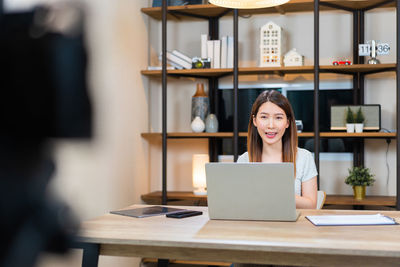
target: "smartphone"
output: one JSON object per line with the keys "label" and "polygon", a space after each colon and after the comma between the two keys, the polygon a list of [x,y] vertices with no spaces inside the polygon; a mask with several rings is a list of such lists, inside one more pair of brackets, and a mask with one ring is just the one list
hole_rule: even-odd
{"label": "smartphone", "polygon": [[184,218],[193,216],[202,215],[202,212],[200,211],[189,210],[185,210],[185,211],[178,212],[170,214],[167,214],[166,217],[173,218]]}

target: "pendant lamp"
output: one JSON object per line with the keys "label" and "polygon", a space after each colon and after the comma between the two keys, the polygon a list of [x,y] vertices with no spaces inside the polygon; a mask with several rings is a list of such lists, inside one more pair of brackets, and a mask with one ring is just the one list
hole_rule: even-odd
{"label": "pendant lamp", "polygon": [[289,0],[209,0],[209,3],[219,6],[228,8],[239,9],[247,9],[264,8],[276,6],[289,2]]}

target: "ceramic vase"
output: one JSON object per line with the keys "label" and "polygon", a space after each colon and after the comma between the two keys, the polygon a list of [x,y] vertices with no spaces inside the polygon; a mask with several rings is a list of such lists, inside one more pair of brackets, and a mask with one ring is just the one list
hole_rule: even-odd
{"label": "ceramic vase", "polygon": [[199,116],[196,116],[194,120],[192,121],[191,125],[192,131],[198,133],[203,132],[205,128],[205,124],[204,123]]}
{"label": "ceramic vase", "polygon": [[355,124],[353,123],[347,123],[346,126],[347,133],[354,133],[355,128]]}
{"label": "ceramic vase", "polygon": [[361,133],[363,132],[363,128],[364,124],[362,123],[356,123],[355,126],[355,132],[357,133]]}
{"label": "ceramic vase", "polygon": [[209,114],[206,119],[205,124],[205,128],[206,132],[208,132],[213,133],[218,132],[218,122],[217,118],[215,114]]}
{"label": "ceramic vase", "polygon": [[209,111],[209,99],[205,92],[204,91],[204,86],[202,83],[198,83],[200,84],[197,84],[197,88],[196,92],[193,96],[192,98],[191,113],[191,121],[193,121],[196,116],[199,116],[204,123]]}

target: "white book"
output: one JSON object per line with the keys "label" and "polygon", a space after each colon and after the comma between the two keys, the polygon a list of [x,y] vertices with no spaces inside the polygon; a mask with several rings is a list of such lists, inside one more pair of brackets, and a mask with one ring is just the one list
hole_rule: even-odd
{"label": "white book", "polygon": [[221,39],[221,51],[220,64],[221,68],[227,68],[227,36],[223,36]]}
{"label": "white book", "polygon": [[208,40],[207,43],[207,58],[210,58],[211,64],[211,68],[214,68],[214,41],[212,40]]}
{"label": "white book", "polygon": [[167,60],[167,63],[171,65],[173,68],[181,70],[182,69],[184,69],[184,67],[171,61]]}
{"label": "white book", "polygon": [[186,69],[190,69],[192,68],[192,64],[186,61],[175,55],[170,52],[167,51],[167,59],[172,62],[176,64],[180,65]]}
{"label": "white book", "polygon": [[[162,66],[149,66],[148,65],[147,70],[162,70]],[[175,68],[172,66],[167,66],[167,70],[172,70]]]}
{"label": "white book", "polygon": [[201,34],[201,58],[207,58],[208,53],[207,52],[207,47],[208,35],[206,34]]}
{"label": "white book", "polygon": [[[171,65],[173,69],[184,69],[184,67],[172,61],[167,58],[167,64]],[[159,60],[161,63],[162,59],[162,54],[160,54],[159,56]],[[168,55],[168,52],[167,53]],[[168,70],[168,67],[167,68]]]}
{"label": "white book", "polygon": [[177,50],[173,50],[172,53],[173,54],[188,62],[190,64],[192,64],[192,59],[186,55],[182,53]]}
{"label": "white book", "polygon": [[233,68],[234,49],[234,40],[232,36],[228,36],[227,39],[227,68]]}
{"label": "white book", "polygon": [[214,59],[214,68],[221,68],[220,64],[221,50],[221,41],[219,40],[214,40],[213,43],[214,41],[213,47],[214,45],[214,51],[213,55]]}

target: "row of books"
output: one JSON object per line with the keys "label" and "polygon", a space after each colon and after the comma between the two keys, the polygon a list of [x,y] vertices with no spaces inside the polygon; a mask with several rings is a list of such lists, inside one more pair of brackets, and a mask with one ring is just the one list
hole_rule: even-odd
{"label": "row of books", "polygon": [[219,40],[209,40],[209,36],[206,34],[201,34],[201,58],[210,58],[211,62],[211,68],[233,68],[233,42],[234,40],[232,36],[224,36]]}
{"label": "row of books", "polygon": [[[177,50],[173,50],[172,52],[168,51],[167,51],[166,55],[167,59],[167,63],[172,66],[176,69],[191,69],[192,67],[192,59],[186,55]],[[161,61],[162,54],[160,54],[159,59]]]}

